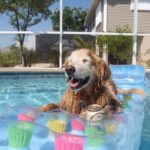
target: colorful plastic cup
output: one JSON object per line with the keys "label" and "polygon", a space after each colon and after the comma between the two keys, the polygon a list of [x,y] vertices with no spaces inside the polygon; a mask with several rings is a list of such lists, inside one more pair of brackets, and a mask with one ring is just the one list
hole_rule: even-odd
{"label": "colorful plastic cup", "polygon": [[97,146],[101,145],[104,141],[104,132],[94,128],[90,127],[86,127],[85,130],[85,134],[87,137],[87,142],[89,145],[90,146],[96,147]]}
{"label": "colorful plastic cup", "polygon": [[104,131],[102,131],[99,129],[98,129],[91,127],[86,127],[85,129],[85,133],[86,135],[91,137],[104,136]]}
{"label": "colorful plastic cup", "polygon": [[73,130],[83,131],[84,129],[84,125],[82,121],[81,123],[81,121],[77,119],[73,119],[71,122],[71,126]]}
{"label": "colorful plastic cup", "polygon": [[57,135],[55,141],[55,150],[83,150],[84,140],[84,138],[79,136],[68,134],[59,134],[61,135]]}
{"label": "colorful plastic cup", "polygon": [[100,137],[98,138],[99,137],[95,138],[97,137],[93,138],[88,137],[87,140],[87,144],[88,142],[89,146],[93,147],[97,147],[104,143],[104,139]]}
{"label": "colorful plastic cup", "polygon": [[109,123],[105,125],[105,127],[106,133],[110,134],[114,134],[115,133],[117,129],[117,125],[114,123]]}
{"label": "colorful plastic cup", "polygon": [[125,122],[125,115],[121,114],[116,114],[112,117],[118,122],[121,123]]}
{"label": "colorful plastic cup", "polygon": [[18,121],[23,121],[30,122],[34,122],[34,118],[24,114],[19,114],[17,117]]}
{"label": "colorful plastic cup", "polygon": [[20,123],[15,123],[11,124],[8,130],[8,136],[9,146],[15,148],[24,148],[28,146],[32,136],[33,125],[31,123],[25,122],[18,122]]}
{"label": "colorful plastic cup", "polygon": [[129,107],[127,100],[126,102],[125,100],[122,104],[122,109],[125,109]]}
{"label": "colorful plastic cup", "polygon": [[65,132],[66,128],[66,122],[65,121],[57,120],[49,120],[48,123],[48,127],[54,132],[61,133]]}

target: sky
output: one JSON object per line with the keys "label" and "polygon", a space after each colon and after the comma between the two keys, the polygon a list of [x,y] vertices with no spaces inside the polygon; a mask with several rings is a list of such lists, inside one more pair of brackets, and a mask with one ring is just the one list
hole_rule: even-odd
{"label": "sky", "polygon": [[[63,7],[67,6],[74,7],[83,7],[81,8],[85,9],[89,8],[91,1],[92,0],[64,0]],[[49,18],[48,20],[44,20],[40,23],[28,29],[30,31],[52,31],[51,21]],[[8,16],[0,14],[0,31],[15,31],[15,29],[10,25],[9,18]],[[4,48],[11,45],[11,44],[15,43],[15,36],[13,35],[8,35],[0,34],[0,48]],[[25,45],[28,48],[35,48],[35,36],[33,35],[28,35],[30,36],[26,36]],[[56,4],[51,8],[52,10],[57,9],[59,9],[59,3]]]}

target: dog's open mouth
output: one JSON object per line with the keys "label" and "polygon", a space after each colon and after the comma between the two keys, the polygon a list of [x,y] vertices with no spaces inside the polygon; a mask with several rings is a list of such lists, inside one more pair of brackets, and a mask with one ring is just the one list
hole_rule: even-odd
{"label": "dog's open mouth", "polygon": [[69,80],[69,84],[72,90],[75,90],[80,88],[87,83],[88,83],[89,79],[89,77],[87,77],[83,79],[78,79],[73,77]]}

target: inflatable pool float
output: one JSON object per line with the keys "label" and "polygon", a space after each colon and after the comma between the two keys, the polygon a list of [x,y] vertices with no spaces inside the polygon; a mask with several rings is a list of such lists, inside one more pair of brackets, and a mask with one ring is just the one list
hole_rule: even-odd
{"label": "inflatable pool float", "polygon": [[[41,113],[35,118],[30,117],[26,115],[30,112],[35,108],[19,107],[0,106],[0,150],[66,150],[138,150],[140,142],[141,136],[142,127],[144,116],[144,107],[145,103],[144,98],[136,94],[124,95],[118,94],[117,97],[121,101],[123,105],[121,110],[115,114],[109,117],[94,121],[81,119],[80,117],[76,115],[70,114],[62,110],[54,110],[47,113]],[[110,65],[112,73],[112,78],[118,87],[123,89],[138,88],[146,91],[145,76],[145,72],[143,67],[135,65]]]}

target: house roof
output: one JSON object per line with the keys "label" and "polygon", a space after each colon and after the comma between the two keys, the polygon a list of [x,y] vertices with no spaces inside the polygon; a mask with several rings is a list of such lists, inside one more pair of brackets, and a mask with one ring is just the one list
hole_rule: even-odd
{"label": "house roof", "polygon": [[93,18],[94,16],[95,18],[95,11],[98,4],[100,0],[92,0],[91,6],[88,11],[85,19],[84,24],[85,27],[89,27],[91,23],[91,21]]}

